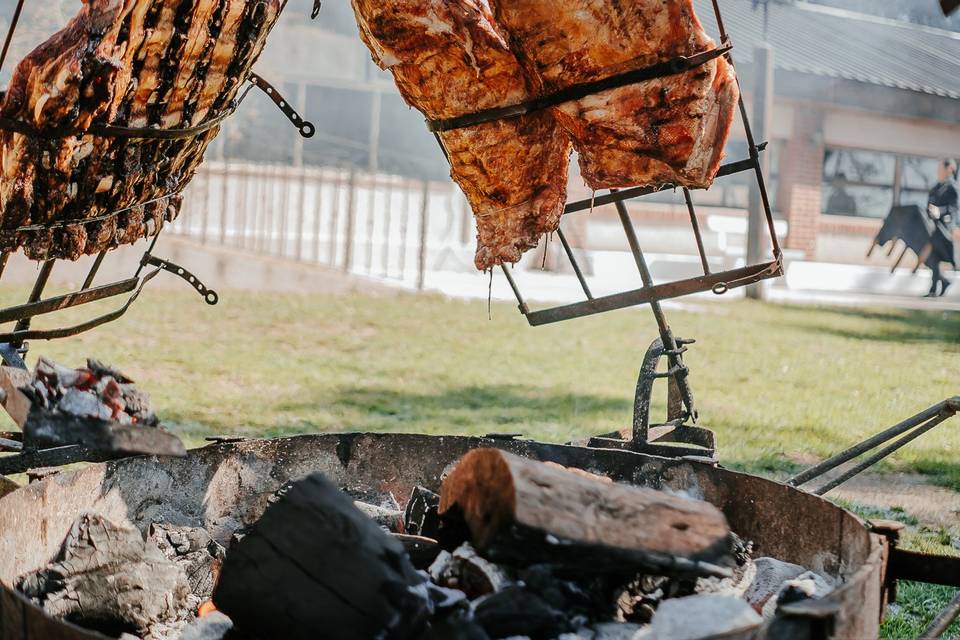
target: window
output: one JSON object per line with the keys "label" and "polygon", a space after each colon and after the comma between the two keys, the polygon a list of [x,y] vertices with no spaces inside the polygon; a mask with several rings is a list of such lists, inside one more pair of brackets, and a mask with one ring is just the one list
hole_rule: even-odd
{"label": "window", "polygon": [[924,207],[927,201],[928,192],[936,182],[938,159],[914,156],[900,156],[889,153],[839,148],[827,148],[824,159],[822,212],[828,214],[882,218],[886,216],[892,206],[914,204]]}
{"label": "window", "polygon": [[872,217],[885,217],[893,203],[897,161],[896,155],[869,151],[828,148],[825,153],[823,169],[823,190],[822,209],[823,213]]}

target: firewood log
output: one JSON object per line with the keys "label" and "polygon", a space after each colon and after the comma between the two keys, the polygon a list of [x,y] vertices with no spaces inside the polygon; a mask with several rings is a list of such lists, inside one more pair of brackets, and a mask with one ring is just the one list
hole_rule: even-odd
{"label": "firewood log", "polygon": [[443,482],[439,511],[447,523],[462,518],[469,529],[474,545],[494,561],[525,565],[540,562],[558,563],[576,571],[599,572],[628,572],[640,569],[679,573],[726,575],[727,571],[710,563],[726,562],[731,549],[730,531],[723,513],[709,503],[671,495],[659,491],[606,482],[553,465],[532,461],[495,449],[477,449],[467,454]]}

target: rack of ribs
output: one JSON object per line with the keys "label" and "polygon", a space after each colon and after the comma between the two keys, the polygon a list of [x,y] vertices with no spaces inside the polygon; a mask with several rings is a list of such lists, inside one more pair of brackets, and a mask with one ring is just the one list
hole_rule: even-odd
{"label": "rack of ribs", "polygon": [[[556,118],[570,134],[578,154],[582,176],[592,189],[664,184],[704,188],[710,186],[717,171],[738,103],[739,91],[731,65],[721,56],[689,71],[597,93],[553,108]],[[498,27],[503,31],[531,80],[548,93],[714,48],[695,14],[691,0],[550,0],[490,0]]]}
{"label": "rack of ribs", "polygon": [[0,251],[11,252],[22,246],[31,259],[74,258],[136,241],[177,215],[181,201],[178,194],[191,178],[218,126],[189,137],[166,139],[89,134],[92,125],[164,129],[191,129],[226,112],[257,57],[286,0],[86,0],[70,23],[27,55],[17,66],[0,105],[0,116],[27,124],[48,137],[6,130],[0,132]]}
{"label": "rack of ribs", "polygon": [[[404,99],[430,119],[448,119],[482,110],[525,102],[535,94],[519,63],[496,28],[486,0],[351,0],[361,35],[378,66],[390,70]],[[541,111],[532,114],[473,125],[438,134],[451,166],[451,175],[464,192],[476,218],[479,239],[474,263],[482,271],[500,264],[517,262],[523,251],[536,246],[541,235],[556,230],[565,202],[570,143],[568,135],[557,123],[552,111]]]}

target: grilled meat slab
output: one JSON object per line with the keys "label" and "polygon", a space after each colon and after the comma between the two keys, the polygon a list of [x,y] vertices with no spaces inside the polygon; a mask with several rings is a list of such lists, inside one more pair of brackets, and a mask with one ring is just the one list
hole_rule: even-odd
{"label": "grilled meat slab", "polygon": [[191,178],[219,126],[190,138],[170,140],[103,137],[81,133],[93,123],[131,127],[190,128],[220,114],[228,107],[259,54],[286,0],[84,0],[82,8],[69,24],[31,52],[18,65],[0,105],[0,113],[46,132],[67,129],[81,134],[47,139],[6,131],[0,132],[0,251],[24,250],[33,259],[75,258],[136,241],[179,213],[179,192]]}
{"label": "grilled meat slab", "polygon": [[[581,174],[593,189],[672,183],[679,186],[706,187],[712,184],[733,119],[739,94],[732,67],[722,57],[688,72],[601,92],[554,108],[557,119],[570,134],[580,157]],[[695,15],[691,0],[491,0],[497,23],[537,89],[550,92],[662,62],[681,55],[688,56],[715,47]]]}
{"label": "grilled meat slab", "polygon": [[[495,27],[486,0],[351,0],[363,39],[379,67],[390,70],[404,99],[431,119],[443,119],[522,102],[534,95],[518,62]],[[517,262],[523,251],[536,246],[540,236],[556,229],[564,206],[570,141],[550,110],[526,116],[496,121],[440,133],[440,138],[451,165],[451,175],[465,193],[477,220],[478,244],[474,263],[482,271],[498,264]]]}

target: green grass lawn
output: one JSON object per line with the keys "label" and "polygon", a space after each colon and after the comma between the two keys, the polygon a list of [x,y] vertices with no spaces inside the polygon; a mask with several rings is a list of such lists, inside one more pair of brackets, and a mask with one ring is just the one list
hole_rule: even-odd
{"label": "green grass lawn", "polygon": [[[638,365],[656,330],[648,309],[641,308],[531,329],[512,305],[494,305],[489,321],[485,302],[459,302],[428,296],[397,295],[328,297],[224,292],[220,306],[207,307],[193,293],[150,290],[119,322],[64,342],[34,343],[31,355],[43,354],[74,365],[90,354],[122,366],[152,395],[159,415],[194,443],[205,434],[271,435],[336,430],[362,430],[473,434],[509,431],[555,442],[629,426]],[[686,357],[703,424],[717,430],[723,463],[755,471],[784,472],[829,454],[960,391],[960,314],[789,307],[739,302],[698,305],[698,312],[671,310],[668,315],[677,335],[699,339]],[[928,474],[937,481],[960,490],[960,423],[959,419],[932,431],[897,454],[896,464]],[[666,389],[655,389],[655,399],[661,409]]]}
{"label": "green grass lawn", "polygon": [[[80,364],[88,354],[121,366],[153,395],[155,407],[167,424],[195,445],[207,434],[271,435],[323,431],[397,431],[468,434],[514,432],[555,442],[629,426],[637,368],[656,330],[648,309],[641,308],[539,328],[528,327],[513,305],[495,304],[488,320],[486,302],[464,302],[412,295],[309,296],[223,292],[219,307],[208,307],[193,293],[152,290],[119,322],[63,343],[34,343],[31,355],[45,354],[65,364]],[[780,475],[835,452],[947,397],[960,394],[960,314],[789,307],[742,302],[697,304],[693,310],[667,312],[677,335],[698,339],[687,357],[703,424],[717,431],[723,463],[760,473]],[[960,490],[960,419],[954,419],[901,450],[887,466],[920,471],[939,483]],[[949,590],[910,585],[902,590],[904,603],[884,628],[887,637],[911,637],[950,596]],[[662,413],[664,389],[657,389],[658,414]]]}

